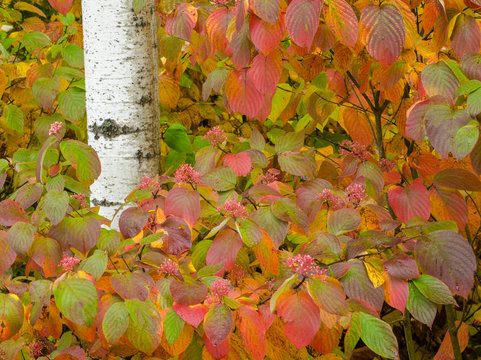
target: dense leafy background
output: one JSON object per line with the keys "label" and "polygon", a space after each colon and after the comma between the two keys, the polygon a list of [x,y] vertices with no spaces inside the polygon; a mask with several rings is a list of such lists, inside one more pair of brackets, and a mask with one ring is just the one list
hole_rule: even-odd
{"label": "dense leafy background", "polygon": [[[477,266],[480,233],[481,145],[478,141],[481,106],[480,1],[391,1],[249,0],[188,3],[162,0],[158,1],[163,174],[144,179],[125,200],[128,205],[119,211],[120,231],[108,229],[109,221],[88,205],[89,186],[99,176],[100,164],[94,151],[86,143],[85,93],[83,67],[81,12],[78,0],[3,1],[0,10],[0,94],[1,98],[0,147],[0,356],[8,359],[47,358],[76,359],[114,357],[204,359],[311,359],[431,358],[440,359],[480,358],[481,317]],[[133,12],[140,12],[145,1],[132,1]],[[48,134],[54,122],[60,132]]]}

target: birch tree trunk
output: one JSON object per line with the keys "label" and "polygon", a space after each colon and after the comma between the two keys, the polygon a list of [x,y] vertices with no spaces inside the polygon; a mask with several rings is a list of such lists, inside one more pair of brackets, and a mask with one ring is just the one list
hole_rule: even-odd
{"label": "birch tree trunk", "polygon": [[140,13],[136,16],[132,8],[133,0],[82,0],[82,10],[85,57],[87,125],[89,143],[97,152],[101,161],[102,170],[99,178],[91,187],[91,203],[96,206],[101,205],[100,214],[110,219],[121,204],[128,193],[133,190],[143,176],[159,174],[160,168],[160,146],[156,34],[156,21],[154,7],[154,0],[149,0]]}

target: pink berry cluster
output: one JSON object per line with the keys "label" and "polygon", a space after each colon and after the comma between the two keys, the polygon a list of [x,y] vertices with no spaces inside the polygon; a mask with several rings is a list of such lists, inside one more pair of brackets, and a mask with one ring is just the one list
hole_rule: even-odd
{"label": "pink berry cluster", "polygon": [[340,197],[336,196],[330,189],[325,189],[318,195],[318,199],[322,202],[323,202],[327,203],[330,209],[335,211],[340,209],[344,207],[344,204]]}
{"label": "pink berry cluster", "polygon": [[200,177],[201,179],[201,174],[194,170],[194,168],[189,164],[182,164],[177,170],[174,175],[174,176],[176,183],[181,184],[198,184],[201,182]]}
{"label": "pink berry cluster", "polygon": [[71,197],[79,203],[80,207],[80,208],[84,208],[88,207],[88,203],[87,203],[85,195],[81,193],[75,193],[77,194],[73,194]]}
{"label": "pink berry cluster", "polygon": [[80,259],[70,256],[64,256],[62,260],[61,260],[59,264],[66,272],[70,272],[74,270],[74,266],[80,263]]}
{"label": "pink berry cluster", "polygon": [[48,134],[51,135],[56,135],[60,134],[61,130],[62,130],[64,125],[62,122],[58,121],[55,122],[50,125],[50,126]]}
{"label": "pink berry cluster", "polygon": [[389,159],[384,158],[380,160],[379,164],[380,168],[383,172],[387,172],[391,171],[394,168],[395,162]]}
{"label": "pink berry cluster", "polygon": [[365,192],[365,185],[361,183],[352,183],[346,188],[346,192],[348,199],[349,203],[350,203],[356,206],[363,200],[368,196]]}
{"label": "pink berry cluster", "polygon": [[213,147],[216,147],[222,144],[223,142],[227,140],[227,138],[224,132],[221,128],[217,127],[214,127],[206,133],[203,138],[206,140],[208,140]]}
{"label": "pink berry cluster", "polygon": [[247,218],[249,214],[246,208],[242,205],[234,200],[228,200],[230,201],[226,201],[222,207],[218,207],[218,211],[220,212],[224,211],[227,216],[230,216],[236,219],[240,219],[242,220]]}
{"label": "pink berry cluster", "polygon": [[166,259],[160,266],[160,267],[159,271],[165,275],[176,276],[180,275],[180,272],[177,264],[171,260],[170,259]]}
{"label": "pink berry cluster", "polygon": [[325,271],[320,268],[316,263],[314,259],[309,255],[302,255],[300,254],[295,256],[289,257],[286,263],[290,270],[296,273],[305,277],[316,276],[325,276]]}
{"label": "pink berry cluster", "polygon": [[231,290],[230,285],[230,281],[226,279],[219,278],[212,282],[210,285],[209,293],[207,298],[208,302],[215,304],[220,304],[222,296],[224,296],[228,295]]}
{"label": "pink berry cluster", "polygon": [[161,186],[159,182],[157,177],[154,178],[149,176],[143,176],[140,182],[137,187],[139,189],[150,189],[154,191],[154,192],[158,192],[160,190]]}
{"label": "pink berry cluster", "polygon": [[367,161],[369,158],[369,154],[366,149],[366,146],[359,143],[346,140],[345,140],[341,142],[341,154],[344,156],[348,154],[352,154],[360,160],[363,161]]}
{"label": "pink berry cluster", "polygon": [[35,358],[39,358],[40,357],[49,355],[54,349],[54,347],[52,343],[48,340],[44,338],[41,338],[36,340],[29,345],[30,355]]}

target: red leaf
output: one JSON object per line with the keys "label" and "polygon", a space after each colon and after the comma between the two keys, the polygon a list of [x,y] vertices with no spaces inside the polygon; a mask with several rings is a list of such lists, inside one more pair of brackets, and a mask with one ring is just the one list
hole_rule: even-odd
{"label": "red leaf", "polygon": [[191,231],[187,223],[182,219],[178,217],[174,216],[170,216],[161,224],[160,228],[168,233],[162,237],[164,243],[163,248],[166,253],[173,255],[179,255],[187,251],[191,248],[192,244],[191,239]]}
{"label": "red leaf", "polygon": [[10,226],[14,225],[17,221],[25,222],[29,222],[29,219],[23,208],[18,204],[12,200],[8,199],[0,202],[0,226]]}
{"label": "red leaf", "polygon": [[189,282],[183,282],[176,280],[172,280],[170,284],[170,291],[173,298],[176,303],[182,305],[188,306],[192,305],[196,305],[203,301],[207,295],[208,289],[206,285],[200,282],[193,281]]}
{"label": "red leaf", "polygon": [[253,11],[258,17],[267,22],[273,24],[277,22],[279,15],[279,0],[253,0],[249,2]]}
{"label": "red leaf", "polygon": [[405,129],[406,137],[418,141],[424,141],[426,134],[424,117],[427,112],[431,106],[437,104],[441,104],[445,101],[443,97],[439,96],[435,96],[428,99],[419,101],[418,101],[409,108],[406,113],[406,120]]}
{"label": "red leaf", "polygon": [[436,277],[443,281],[450,289],[453,293],[467,298],[474,281],[474,272],[476,269],[476,259],[472,248],[465,238],[453,231],[442,230],[433,232],[417,241],[414,252],[419,264],[426,274]]}
{"label": "red leaf", "polygon": [[245,23],[243,27],[239,31],[235,32],[229,45],[227,50],[232,50],[232,62],[239,68],[248,66],[251,60],[251,43],[249,37],[249,28],[248,23]]}
{"label": "red leaf", "polygon": [[209,310],[204,319],[204,330],[207,337],[212,343],[212,345],[217,346],[223,343],[227,339],[231,332],[233,328],[234,323],[234,319],[231,310],[224,304],[216,305]]}
{"label": "red leaf", "polygon": [[259,312],[248,306],[243,306],[237,309],[238,319],[239,322],[237,328],[238,329],[243,342],[247,349],[254,358],[260,360],[264,359],[266,352],[266,343],[265,338],[266,328],[262,317]]}
{"label": "red leaf", "polygon": [[225,271],[231,270],[235,262],[238,252],[243,245],[243,243],[238,233],[234,231],[229,229],[230,230],[225,230],[218,233],[210,247],[207,253],[206,260],[206,264],[210,265],[222,263],[224,264],[223,268],[216,273],[220,275]]}
{"label": "red leaf", "polygon": [[460,65],[462,70],[466,75],[470,79],[476,79],[481,81],[481,54],[477,53],[465,53],[462,58]]}
{"label": "red leaf", "polygon": [[225,84],[225,94],[230,107],[231,107],[232,111],[237,111],[253,119],[262,107],[264,97],[256,88],[251,76],[250,77],[246,68],[241,70],[236,70],[231,72],[228,77]]}
{"label": "red leaf", "polygon": [[248,71],[258,91],[262,93],[275,93],[277,85],[280,79],[282,72],[282,57],[280,51],[272,51],[269,55],[265,56],[262,54],[258,54],[253,60],[251,68]]}
{"label": "red leaf", "polygon": [[131,207],[123,211],[119,219],[119,228],[122,235],[125,239],[135,237],[143,229],[147,222],[149,217],[148,213],[140,208],[135,207]]}
{"label": "red leaf", "polygon": [[153,280],[148,274],[140,272],[129,272],[122,274],[116,274],[111,277],[110,280],[112,287],[116,293],[120,295],[124,299],[138,299],[142,301],[146,301],[148,297],[149,293],[149,285],[153,287]]}
{"label": "red leaf", "polygon": [[438,188],[432,188],[430,191],[430,196],[432,208],[432,213],[438,221],[449,220],[454,220],[457,224],[459,229],[464,229],[465,226],[468,220],[468,208],[465,199],[458,191],[454,190]]}
{"label": "red leaf", "polygon": [[438,187],[446,187],[460,190],[471,191],[481,191],[481,182],[478,176],[464,169],[454,168],[450,168],[439,171],[434,177],[433,183]]}
{"label": "red leaf", "polygon": [[418,216],[426,220],[430,218],[430,206],[429,193],[423,183],[421,178],[419,178],[406,188],[398,187],[389,190],[388,195],[389,203],[397,216],[403,223],[407,223],[411,219],[416,216]]}
{"label": "red leaf", "polygon": [[319,18],[323,3],[321,0],[294,0],[287,6],[286,17],[286,24],[288,32],[294,42],[301,47],[310,48],[319,25]]}
{"label": "red leaf", "polygon": [[462,58],[466,53],[479,53],[481,46],[481,29],[475,18],[471,16],[461,13],[457,18],[452,34],[451,39],[451,43],[452,47],[458,58]]}
{"label": "red leaf", "polygon": [[441,61],[437,63],[428,65],[423,70],[421,76],[422,80],[422,84],[427,94],[431,97],[438,95],[445,97],[452,101],[454,98],[454,93],[460,84],[458,79],[450,67]]}
{"label": "red leaf", "polygon": [[394,63],[401,53],[403,48],[405,37],[405,28],[402,15],[398,8],[394,5],[385,3],[380,6],[369,4],[363,9],[360,19],[361,33],[361,39],[371,56],[385,66]]}
{"label": "red leaf", "polygon": [[251,171],[251,159],[246,152],[242,152],[235,154],[226,154],[224,158],[224,165],[231,167],[235,172],[237,176],[247,176]]}
{"label": "red leaf", "polygon": [[388,274],[386,277],[386,280],[383,284],[384,289],[385,293],[385,301],[392,307],[404,312],[407,302],[409,294],[408,282],[394,277]]}
{"label": "red leaf", "polygon": [[204,318],[206,313],[208,312],[208,308],[204,305],[200,304],[188,306],[174,303],[173,308],[182,319],[189,324],[197,328]]}
{"label": "red leaf", "polygon": [[228,355],[230,348],[230,337],[226,338],[221,344],[215,345],[208,338],[204,332],[203,338],[205,347],[214,359],[222,359]]}
{"label": "red leaf", "polygon": [[165,30],[168,35],[175,36],[190,42],[192,32],[197,22],[198,17],[197,8],[190,4],[186,3],[182,3],[177,5],[177,9],[171,14],[167,18],[165,26]]}
{"label": "red leaf", "polygon": [[311,343],[321,324],[319,308],[309,295],[305,291],[295,292],[293,290],[289,290],[282,295],[277,304],[277,312],[283,319],[285,323],[284,328],[284,332],[287,337],[297,348],[301,349]]}
{"label": "red leaf", "polygon": [[410,279],[419,278],[419,272],[418,267],[414,259],[410,256],[406,254],[397,254],[388,260],[384,262],[383,266],[386,271],[392,276],[397,278],[406,280]]}
{"label": "red leaf", "polygon": [[234,15],[234,12],[226,8],[216,9],[213,13],[212,12],[206,20],[206,27],[207,33],[212,44],[220,51],[230,53],[225,50],[229,44],[226,36],[227,29],[230,22]]}
{"label": "red leaf", "polygon": [[48,0],[48,1],[53,8],[59,12],[64,15],[66,15],[70,9],[72,5],[73,0]]}
{"label": "red leaf", "polygon": [[281,16],[278,21],[278,22],[273,25],[265,22],[255,16],[251,15],[249,20],[250,24],[250,33],[251,39],[256,48],[261,52],[266,55],[278,47],[284,35],[285,31],[285,23],[284,16]]}
{"label": "red leaf", "polygon": [[2,274],[7,271],[14,262],[16,258],[16,254],[9,244],[8,235],[7,231],[0,230],[0,273]]}
{"label": "red leaf", "polygon": [[174,215],[184,219],[191,227],[194,227],[199,217],[200,211],[200,196],[197,191],[193,191],[183,187],[178,187],[171,190],[167,195],[165,199],[165,215]]}

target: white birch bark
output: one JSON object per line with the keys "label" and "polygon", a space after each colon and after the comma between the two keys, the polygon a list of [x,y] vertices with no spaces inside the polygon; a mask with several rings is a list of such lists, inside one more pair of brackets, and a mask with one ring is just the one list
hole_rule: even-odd
{"label": "white birch bark", "polygon": [[88,137],[88,142],[97,152],[101,161],[102,170],[99,178],[91,187],[91,205],[101,206],[100,214],[110,219],[129,193],[136,187],[142,176],[159,174],[160,168],[160,147],[156,31],[156,21],[154,7],[154,0],[149,0],[140,13],[136,16],[132,8],[133,0],[82,0],[86,85],[86,102]]}

